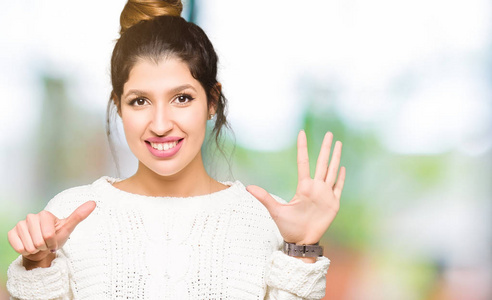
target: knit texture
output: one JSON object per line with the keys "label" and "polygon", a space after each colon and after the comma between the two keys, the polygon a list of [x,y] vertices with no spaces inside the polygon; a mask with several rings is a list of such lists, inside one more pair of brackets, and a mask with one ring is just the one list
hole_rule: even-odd
{"label": "knit texture", "polygon": [[128,193],[115,188],[112,184],[118,179],[103,177],[89,185],[73,188],[60,193],[48,203],[46,209],[60,218],[66,218],[79,206],[87,201],[94,200],[97,206],[93,213],[76,228],[49,268],[39,268],[28,271],[22,266],[22,256],[14,261],[9,268],[7,287],[13,299],[321,299],[324,295],[329,259],[320,257],[315,264],[308,264],[280,252],[283,240],[276,226],[265,207],[249,193],[239,181],[223,183],[231,187],[208,195],[182,198],[176,197],[150,197]]}
{"label": "knit texture", "polygon": [[38,268],[28,271],[22,266],[22,256],[19,256],[11,265],[8,271],[8,279],[7,286],[8,290],[12,292],[11,296],[26,299],[40,300],[47,299],[68,299],[69,291],[69,283],[66,265],[62,253],[58,251],[57,258],[52,263],[51,268]]}

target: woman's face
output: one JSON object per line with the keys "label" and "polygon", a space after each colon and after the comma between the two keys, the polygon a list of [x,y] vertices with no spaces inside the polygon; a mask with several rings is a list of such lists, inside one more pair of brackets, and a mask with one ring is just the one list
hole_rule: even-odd
{"label": "woman's face", "polygon": [[200,150],[205,137],[206,124],[209,114],[214,113],[207,108],[207,100],[205,91],[199,82],[192,76],[186,63],[176,58],[161,59],[157,64],[149,60],[143,59],[138,61],[130,72],[128,81],[125,83],[121,100],[121,107],[120,114],[122,118],[126,139],[131,150],[138,159],[140,164],[157,174],[163,176],[170,176],[178,173],[188,166],[196,166],[202,164]]}

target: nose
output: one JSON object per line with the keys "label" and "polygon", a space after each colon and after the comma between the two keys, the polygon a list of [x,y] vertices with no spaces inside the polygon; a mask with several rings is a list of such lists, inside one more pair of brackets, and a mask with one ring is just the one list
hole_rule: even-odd
{"label": "nose", "polygon": [[152,112],[152,116],[151,121],[149,128],[155,135],[159,136],[163,136],[174,128],[174,124],[173,115],[171,109],[161,106],[155,106]]}

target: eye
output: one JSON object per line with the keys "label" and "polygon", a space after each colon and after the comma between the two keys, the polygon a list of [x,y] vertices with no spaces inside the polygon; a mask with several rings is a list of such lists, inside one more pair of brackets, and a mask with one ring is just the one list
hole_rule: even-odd
{"label": "eye", "polygon": [[187,104],[193,100],[195,99],[190,95],[186,94],[179,94],[181,95],[177,95],[174,99],[173,102],[177,104],[178,105],[183,105]]}
{"label": "eye", "polygon": [[132,106],[142,106],[146,104],[147,102],[148,101],[144,98],[141,97],[137,98],[136,98],[130,101],[129,104]]}

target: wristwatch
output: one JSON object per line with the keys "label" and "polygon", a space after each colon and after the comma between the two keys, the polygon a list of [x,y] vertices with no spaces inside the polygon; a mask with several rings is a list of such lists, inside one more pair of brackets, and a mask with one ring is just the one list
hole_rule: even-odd
{"label": "wristwatch", "polygon": [[319,242],[313,245],[297,245],[294,243],[289,243],[284,241],[283,250],[282,248],[283,252],[284,253],[290,256],[301,257],[319,257],[323,256],[323,247],[319,246]]}

